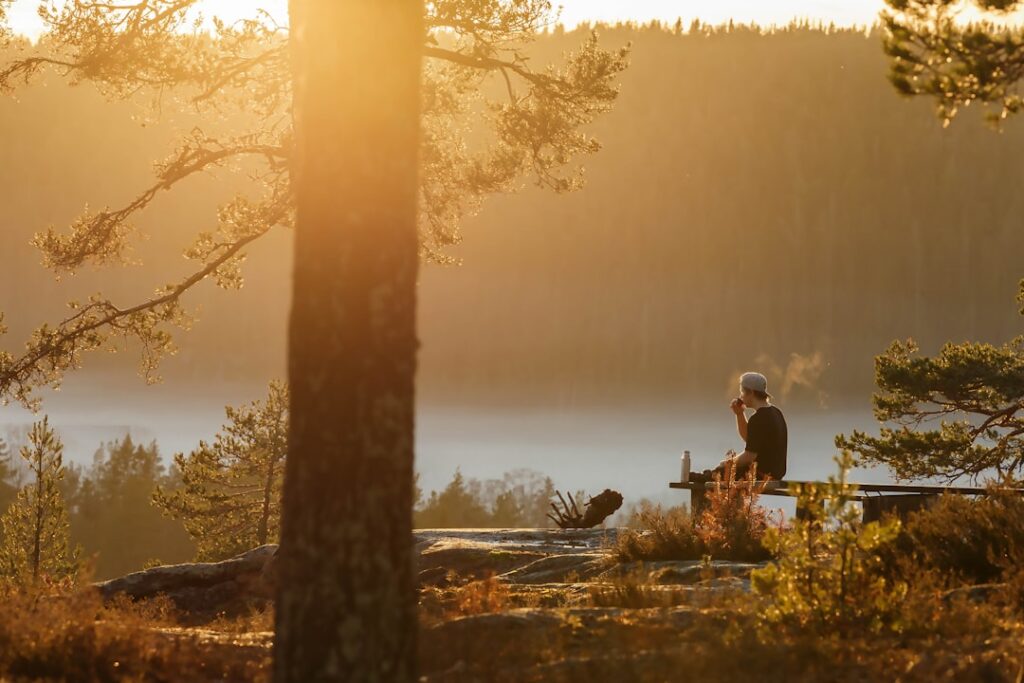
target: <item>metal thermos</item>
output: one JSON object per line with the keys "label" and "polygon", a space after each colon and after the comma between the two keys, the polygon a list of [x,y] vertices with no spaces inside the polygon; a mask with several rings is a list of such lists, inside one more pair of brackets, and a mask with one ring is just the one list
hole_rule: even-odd
{"label": "metal thermos", "polygon": [[691,462],[690,451],[685,450],[681,457],[681,482],[685,483],[689,482],[689,478],[691,466]]}

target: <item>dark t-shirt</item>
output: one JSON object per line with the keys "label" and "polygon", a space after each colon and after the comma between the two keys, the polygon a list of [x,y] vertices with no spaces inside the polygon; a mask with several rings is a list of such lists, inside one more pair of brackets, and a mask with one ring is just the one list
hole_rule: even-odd
{"label": "dark t-shirt", "polygon": [[746,450],[757,454],[756,461],[758,479],[769,473],[772,479],[782,479],[786,472],[787,446],[788,435],[786,422],[781,411],[776,406],[766,406],[758,409],[748,420]]}

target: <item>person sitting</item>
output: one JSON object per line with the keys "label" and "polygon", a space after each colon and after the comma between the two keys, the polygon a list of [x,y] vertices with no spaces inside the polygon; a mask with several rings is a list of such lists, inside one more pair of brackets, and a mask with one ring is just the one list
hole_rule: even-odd
{"label": "person sitting", "polygon": [[[771,403],[771,396],[767,391],[767,380],[763,374],[748,371],[740,377],[740,396],[732,400],[730,406],[736,417],[737,431],[746,444],[744,451],[738,454],[732,451],[714,469],[690,474],[690,482],[702,483],[713,480],[716,475],[725,480],[727,468],[735,468],[735,480],[741,480],[746,477],[751,467],[755,466],[758,479],[782,480],[786,472],[788,431],[782,411]],[[749,407],[755,411],[748,420],[744,411]]]}

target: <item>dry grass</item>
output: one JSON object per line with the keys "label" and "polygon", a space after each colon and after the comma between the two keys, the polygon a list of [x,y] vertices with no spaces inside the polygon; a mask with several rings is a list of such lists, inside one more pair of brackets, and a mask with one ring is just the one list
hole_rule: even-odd
{"label": "dry grass", "polygon": [[508,606],[510,593],[508,585],[493,576],[484,579],[470,582],[454,591],[453,606],[455,615],[460,616],[499,612]]}
{"label": "dry grass", "polygon": [[760,544],[765,532],[773,522],[770,514],[759,503],[759,495],[765,485],[756,481],[752,470],[747,482],[737,482],[730,472],[719,489],[708,491],[707,505],[698,518],[694,519],[687,507],[678,506],[666,509],[644,502],[626,523],[628,528],[619,534],[612,556],[619,562],[673,560],[697,560],[709,556],[713,559],[754,562],[769,559],[769,554]]}
{"label": "dry grass", "polygon": [[426,587],[421,589],[419,602],[421,627],[431,626],[460,617],[499,612],[516,607],[537,606],[540,600],[535,596],[524,597],[513,594],[510,586],[493,575],[483,579],[460,582],[457,576],[453,574],[449,578],[449,585],[445,587]]}
{"label": "dry grass", "polygon": [[664,586],[652,582],[648,574],[640,568],[614,577],[608,581],[591,585],[588,589],[589,605],[597,607],[614,607],[634,609],[664,608],[690,604],[692,591],[678,586]]}
{"label": "dry grass", "polygon": [[640,560],[695,560],[702,558],[703,550],[701,541],[694,528],[694,524],[688,509],[681,506],[664,509],[659,505],[655,505],[645,502],[633,515],[629,523],[629,528],[619,534],[612,555],[620,562],[628,562]]}
{"label": "dry grass", "polygon": [[274,611],[272,605],[264,608],[253,608],[247,614],[231,617],[221,614],[203,627],[206,629],[227,634],[242,634],[247,633],[270,632],[274,630]]}
{"label": "dry grass", "polygon": [[[898,627],[881,635],[867,630],[777,629],[765,621],[766,597],[748,594],[727,596],[698,591],[700,599],[691,598],[692,587],[660,586],[641,569],[577,589],[578,608],[567,608],[570,586],[515,586],[493,577],[463,583],[453,576],[449,586],[421,590],[421,673],[426,681],[526,681],[655,682],[686,679],[716,681],[795,681],[936,680],[1020,682],[1024,668],[1024,544],[1015,540],[1016,521],[1005,519],[1012,507],[979,501],[974,508],[942,507],[920,514],[910,526],[914,539],[928,538],[939,545],[926,551],[896,543],[885,552],[901,553],[900,572],[913,589],[897,610]],[[29,593],[5,587],[0,595],[0,678],[13,680],[120,681],[260,681],[269,678],[270,653],[266,645],[245,645],[245,638],[205,639],[193,632],[173,628],[181,621],[167,601],[102,605],[95,593],[60,584]],[[643,508],[638,514],[648,533],[631,538],[632,551],[647,554],[693,552],[693,544],[713,545],[721,533],[730,543],[751,533],[747,519],[759,524],[756,512],[727,499],[711,514],[716,521],[695,526],[684,509]],[[228,635],[271,630],[274,615],[268,609],[233,619],[219,618],[206,626],[209,631]],[[974,586],[981,577],[994,579],[999,585]],[[971,549],[986,549],[983,558],[973,555]],[[727,552],[743,552],[731,544]]]}
{"label": "dry grass", "polygon": [[169,634],[177,619],[167,601],[130,602],[121,600],[105,607],[96,591],[60,585],[28,590],[4,587],[0,596],[0,673],[14,680],[104,681],[140,681],[144,680],[189,681],[235,680],[259,681],[266,678],[270,662],[269,648],[242,649]]}
{"label": "dry grass", "polygon": [[707,503],[694,527],[706,554],[715,559],[742,561],[761,561],[769,559],[769,554],[762,544],[763,536],[773,521],[768,511],[759,504],[760,496],[768,482],[756,480],[756,467],[752,467],[743,481],[736,482],[733,468],[728,469],[724,478],[715,477],[721,487],[707,492]]}
{"label": "dry grass", "polygon": [[1024,630],[1020,613],[994,602],[980,602],[968,595],[949,596],[931,582],[903,604],[904,630],[879,636],[866,630],[844,634],[821,629],[766,629],[761,604],[754,596],[716,601],[699,609],[649,583],[642,574],[628,574],[612,584],[592,587],[590,610],[550,610],[534,621],[470,619],[450,623],[454,628],[429,629],[423,634],[421,670],[427,681],[473,680],[522,681],[660,682],[669,680],[748,681],[866,681],[899,680],[913,682],[952,680],[969,682],[1018,681],[1024,662],[1024,653],[1019,646]]}

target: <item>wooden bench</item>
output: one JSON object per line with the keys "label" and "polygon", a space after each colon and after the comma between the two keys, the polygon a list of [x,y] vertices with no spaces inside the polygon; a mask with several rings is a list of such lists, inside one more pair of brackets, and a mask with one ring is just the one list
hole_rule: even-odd
{"label": "wooden bench", "polygon": [[[885,513],[898,514],[902,519],[911,512],[925,508],[937,501],[940,494],[962,495],[986,495],[986,487],[962,486],[881,484],[866,484],[850,483],[857,489],[848,496],[862,505],[862,518],[864,522],[877,521]],[[691,491],[691,510],[696,516],[705,508],[707,491],[723,486],[721,482],[696,483],[692,482],[670,482],[669,488]],[[764,488],[759,495],[771,496],[797,497],[796,486],[806,484],[825,484],[821,482],[779,480],[764,482]],[[744,481],[738,481],[731,486],[747,488],[749,484]],[[807,512],[798,506],[797,517],[804,518]],[[1024,489],[1014,489],[1023,495]]]}

